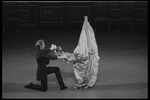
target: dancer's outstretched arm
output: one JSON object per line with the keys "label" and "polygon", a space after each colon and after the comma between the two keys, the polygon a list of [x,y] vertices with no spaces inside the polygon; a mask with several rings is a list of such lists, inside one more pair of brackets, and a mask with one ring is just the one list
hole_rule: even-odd
{"label": "dancer's outstretched arm", "polygon": [[65,52],[64,52],[60,46],[58,47],[56,48],[58,49],[54,50],[55,54],[57,57],[57,58],[61,59],[66,62],[71,63],[77,62],[76,61],[76,59],[73,53]]}

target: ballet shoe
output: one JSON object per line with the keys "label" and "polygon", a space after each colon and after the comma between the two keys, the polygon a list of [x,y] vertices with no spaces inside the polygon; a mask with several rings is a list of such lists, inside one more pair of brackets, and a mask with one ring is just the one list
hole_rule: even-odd
{"label": "ballet shoe", "polygon": [[67,88],[67,87],[68,86],[64,86],[59,89],[63,90]]}
{"label": "ballet shoe", "polygon": [[75,86],[74,85],[74,89],[81,89],[81,87]]}
{"label": "ballet shoe", "polygon": [[82,85],[76,84],[77,85],[73,88],[78,89],[85,89],[90,88],[86,85]]}
{"label": "ballet shoe", "polygon": [[40,91],[46,92],[48,90],[46,89],[41,89]]}
{"label": "ballet shoe", "polygon": [[82,87],[82,89],[86,89],[90,87],[89,86],[86,86]]}
{"label": "ballet shoe", "polygon": [[27,88],[30,88],[33,84],[33,82],[31,82],[27,85],[23,87]]}

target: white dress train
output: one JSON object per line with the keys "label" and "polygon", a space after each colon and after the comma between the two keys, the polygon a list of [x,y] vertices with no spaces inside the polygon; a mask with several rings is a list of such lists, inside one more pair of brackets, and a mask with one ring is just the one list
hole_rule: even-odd
{"label": "white dress train", "polygon": [[74,63],[73,67],[75,76],[77,80],[77,82],[76,86],[80,88],[81,86],[81,88],[86,86],[87,87],[93,87],[95,85],[97,78],[99,62],[100,57],[98,55],[98,47],[96,42],[95,35],[93,29],[89,23],[88,20],[87,16],[84,17],[84,22],[82,28],[82,29],[78,43],[78,44],[73,53],[63,53],[63,56],[67,56],[66,57],[67,62],[72,62]]}

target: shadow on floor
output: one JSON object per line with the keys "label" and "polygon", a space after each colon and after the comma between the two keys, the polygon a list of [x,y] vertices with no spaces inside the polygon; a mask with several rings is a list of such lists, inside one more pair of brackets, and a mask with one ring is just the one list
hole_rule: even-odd
{"label": "shadow on floor", "polygon": [[[84,90],[97,91],[106,91],[121,90],[139,90],[146,89],[148,88],[148,84],[146,83],[135,83],[133,84],[117,84],[101,85],[96,85],[92,88],[87,89],[83,89],[84,92]],[[3,83],[2,86],[2,93],[22,92],[34,92],[37,90],[33,90],[24,88],[24,86],[27,84],[25,83]],[[58,86],[54,84],[52,85],[49,84],[49,90],[47,91],[60,91]],[[71,86],[70,88],[69,86],[67,90],[71,90],[80,91],[82,90],[76,90]]]}
{"label": "shadow on floor", "polygon": [[[37,90],[27,89],[23,87],[29,83],[3,83],[2,86],[2,92],[5,93],[9,93],[22,92],[33,92],[37,91],[38,92]],[[48,90],[60,90],[58,86],[57,87],[57,83],[56,85],[54,84],[50,84],[49,82],[48,86]]]}

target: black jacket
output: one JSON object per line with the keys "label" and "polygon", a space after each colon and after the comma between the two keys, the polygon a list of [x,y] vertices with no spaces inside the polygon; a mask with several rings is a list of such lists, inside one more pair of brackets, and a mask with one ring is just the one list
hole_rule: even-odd
{"label": "black jacket", "polygon": [[55,60],[57,60],[57,56],[53,56],[49,54],[51,51],[50,49],[45,50],[44,48],[44,50],[38,49],[36,52],[36,58],[38,66],[37,71],[37,80],[45,80],[43,79],[47,78],[47,72],[46,65],[48,65],[50,61],[50,59]]}

